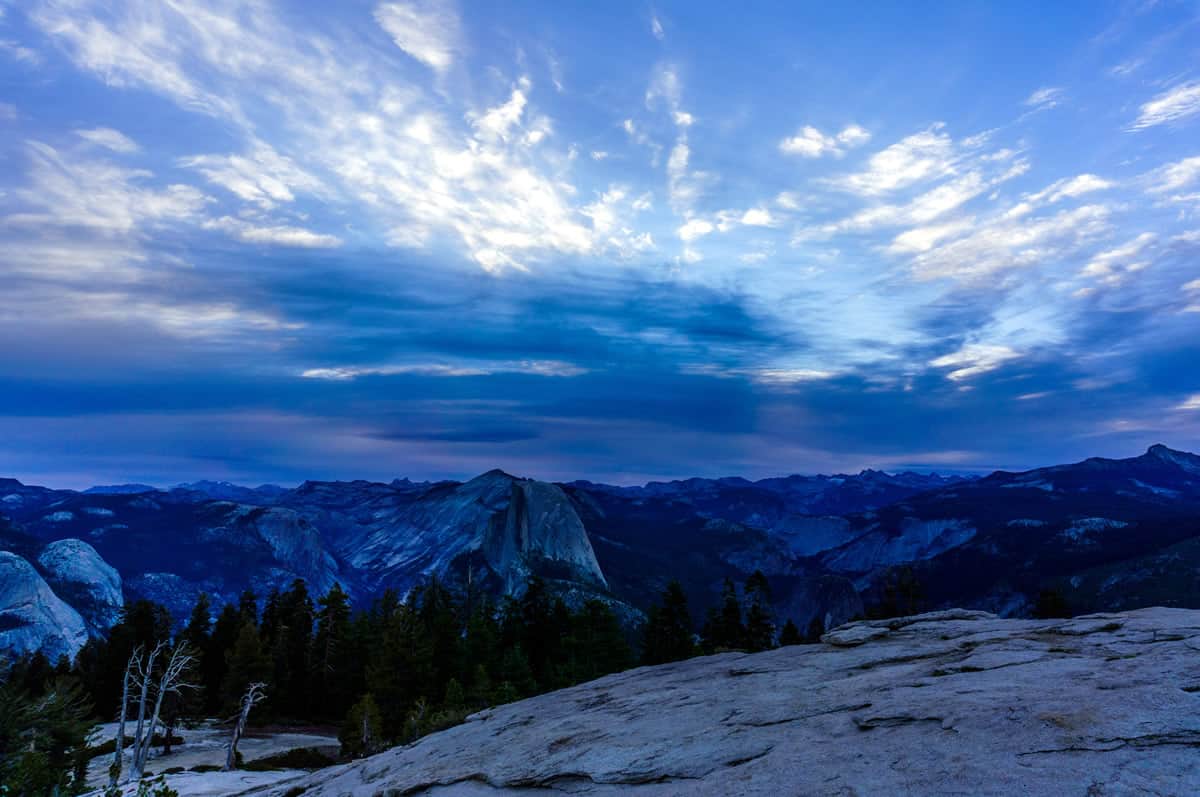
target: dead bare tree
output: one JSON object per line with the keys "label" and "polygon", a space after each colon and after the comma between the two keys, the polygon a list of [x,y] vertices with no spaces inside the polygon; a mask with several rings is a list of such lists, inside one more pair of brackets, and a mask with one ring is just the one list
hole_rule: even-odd
{"label": "dead bare tree", "polygon": [[224,770],[229,771],[235,769],[238,744],[244,732],[246,723],[252,707],[266,698],[264,691],[266,684],[262,682],[256,682],[250,684],[242,698],[240,711],[236,720],[228,751],[227,758]]}
{"label": "dead bare tree", "polygon": [[[152,744],[154,733],[160,718],[164,697],[169,694],[178,695],[183,689],[196,688],[194,684],[186,683],[184,679],[188,671],[195,662],[195,658],[185,642],[180,642],[173,649],[165,667],[154,688],[154,704],[148,728],[145,734],[140,733],[141,722],[139,720],[139,732],[131,765],[131,780],[138,781],[142,777]],[[152,680],[152,668],[154,653],[145,674],[146,680]],[[139,709],[139,718],[146,712],[144,703],[146,691],[143,688],[143,703]],[[160,644],[155,653],[164,645]]]}
{"label": "dead bare tree", "polygon": [[128,708],[130,685],[135,675],[134,671],[135,661],[140,661],[143,649],[139,646],[134,649],[127,663],[123,678],[121,704],[119,719],[115,743],[114,758],[109,770],[109,790],[115,789],[118,783],[122,769],[124,750],[125,730]]}
{"label": "dead bare tree", "polygon": [[[154,664],[160,653],[166,646],[166,642],[159,642],[150,653],[145,662],[139,656],[135,661],[136,668],[135,677],[140,686],[140,697],[138,703],[138,713],[134,743],[134,760],[131,764],[131,770],[136,763],[137,752],[140,746],[144,728],[147,698],[152,687]],[[132,779],[136,780],[140,777],[140,773]]]}

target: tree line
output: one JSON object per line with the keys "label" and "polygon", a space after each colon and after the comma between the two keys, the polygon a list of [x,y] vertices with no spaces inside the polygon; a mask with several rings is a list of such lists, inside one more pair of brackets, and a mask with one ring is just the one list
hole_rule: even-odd
{"label": "tree line", "polygon": [[[457,592],[433,577],[403,596],[390,589],[368,606],[355,611],[340,585],[314,598],[302,579],[261,599],[250,590],[217,611],[207,595],[201,594],[182,629],[174,633],[172,619],[164,606],[145,600],[131,601],[105,639],[91,639],[71,662],[50,663],[40,653],[18,659],[0,689],[0,794],[33,795],[79,791],[87,753],[83,740],[92,722],[155,712],[147,733],[124,742],[134,747],[133,774],[141,776],[151,739],[169,746],[181,722],[212,717],[227,719],[235,726],[228,764],[235,765],[237,735],[246,722],[339,726],[343,757],[359,757],[458,723],[472,711],[576,684],[640,664],[658,664],[725,650],[757,651],[806,640],[790,619],[780,628],[773,614],[768,579],[756,571],[740,589],[726,579],[720,601],[697,629],[680,583],[669,583],[638,629],[622,623],[610,604],[595,598],[572,608],[539,577],[530,577],[521,595],[496,601],[485,595]],[[186,666],[168,683],[168,667],[186,659]]]}

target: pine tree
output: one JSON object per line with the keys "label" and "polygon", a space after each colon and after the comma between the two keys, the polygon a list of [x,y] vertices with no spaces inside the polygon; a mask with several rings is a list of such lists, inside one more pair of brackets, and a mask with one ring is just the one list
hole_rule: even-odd
{"label": "pine tree", "polygon": [[768,650],[775,646],[775,627],[773,613],[771,606],[771,595],[769,585],[765,576],[760,570],[756,570],[747,580],[744,593],[749,604],[746,615],[745,640],[747,649],[752,652]]}
{"label": "pine tree", "polygon": [[730,578],[725,578],[720,605],[709,611],[705,625],[702,631],[702,643],[705,651],[709,653],[724,650],[740,649],[746,646],[746,632],[742,616],[742,609],[736,588]]}
{"label": "pine tree", "polygon": [[224,713],[228,716],[238,711],[247,688],[250,684],[266,682],[271,677],[272,663],[262,646],[257,627],[247,619],[241,626],[235,643],[227,657],[227,667],[222,686],[223,704]]}
{"label": "pine tree", "polygon": [[658,664],[685,659],[695,654],[694,634],[686,596],[679,581],[671,581],[662,595],[662,606],[651,606],[644,632],[642,660],[644,664]]}
{"label": "pine tree", "polygon": [[805,636],[805,641],[809,643],[819,643],[826,630],[824,619],[819,615],[812,618],[808,626],[807,632]]}
{"label": "pine tree", "polygon": [[313,703],[318,717],[335,717],[344,714],[347,709],[352,683],[353,656],[349,600],[339,584],[335,583],[327,594],[320,601],[320,609],[317,616],[317,628],[313,641],[311,676]]}
{"label": "pine tree", "polygon": [[246,589],[239,597],[238,610],[244,621],[248,621],[257,627],[259,620],[257,600],[256,594],[250,589]]}
{"label": "pine tree", "polygon": [[787,646],[801,644],[803,640],[798,628],[793,621],[789,618],[784,625],[779,637],[779,646]]}
{"label": "pine tree", "polygon": [[349,709],[339,736],[342,755],[351,758],[357,758],[370,755],[382,748],[383,732],[380,710],[372,696],[368,693],[364,696]]}
{"label": "pine tree", "polygon": [[83,791],[87,764],[86,743],[92,724],[92,711],[83,690],[70,678],[55,678],[40,686],[41,695],[31,695],[11,682],[0,684],[0,794],[27,795],[49,795],[79,793]]}
{"label": "pine tree", "polygon": [[226,701],[224,689],[229,657],[238,639],[243,623],[243,617],[237,606],[226,604],[214,623],[207,650],[201,660],[200,671],[205,700],[204,709],[211,717],[224,709]]}

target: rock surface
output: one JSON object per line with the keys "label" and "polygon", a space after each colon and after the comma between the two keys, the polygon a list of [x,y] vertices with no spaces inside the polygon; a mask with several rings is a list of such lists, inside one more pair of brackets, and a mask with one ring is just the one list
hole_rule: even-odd
{"label": "rock surface", "polygon": [[358,795],[622,794],[667,795],[1180,795],[1200,793],[1200,611],[1156,608],[1063,620],[1009,620],[979,612],[947,611],[898,620],[853,623],[826,634],[826,644],[791,647],[754,655],[726,654],[629,672],[477,714],[463,725],[358,762],[244,793],[276,795],[303,793],[307,797]]}
{"label": "rock surface", "polygon": [[60,599],[28,561],[10,552],[0,551],[0,662],[5,656],[40,650],[52,661],[63,655],[73,657],[87,640],[88,634],[84,621],[76,611]]}
{"label": "rock surface", "polygon": [[93,547],[79,539],[64,539],[48,544],[38,557],[38,562],[45,572],[47,581],[56,594],[80,613],[93,636],[102,637],[119,621],[124,602],[121,578],[115,569],[102,559]]}

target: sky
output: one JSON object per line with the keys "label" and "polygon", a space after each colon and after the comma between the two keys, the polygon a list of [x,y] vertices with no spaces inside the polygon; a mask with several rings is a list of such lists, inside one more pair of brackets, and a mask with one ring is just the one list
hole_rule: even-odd
{"label": "sky", "polygon": [[1153,442],[1200,450],[1200,6],[1195,2],[713,3],[187,0],[0,0],[0,474],[54,486],[217,479],[293,484],[308,478],[465,478],[497,466],[528,477],[633,483],[662,478],[905,469],[972,472],[1139,453]]}

